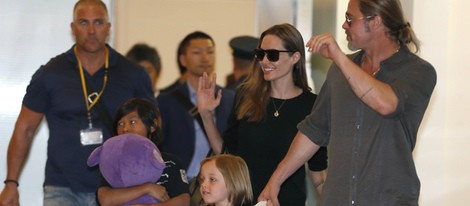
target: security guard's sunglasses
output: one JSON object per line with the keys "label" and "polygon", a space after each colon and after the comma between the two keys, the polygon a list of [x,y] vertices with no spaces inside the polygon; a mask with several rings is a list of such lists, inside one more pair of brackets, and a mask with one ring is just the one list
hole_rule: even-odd
{"label": "security guard's sunglasses", "polygon": [[294,52],[296,51],[282,50],[269,49],[267,50],[259,49],[255,49],[255,56],[258,61],[263,61],[263,60],[266,54],[267,59],[271,62],[276,62],[279,60],[279,56],[280,52]]}

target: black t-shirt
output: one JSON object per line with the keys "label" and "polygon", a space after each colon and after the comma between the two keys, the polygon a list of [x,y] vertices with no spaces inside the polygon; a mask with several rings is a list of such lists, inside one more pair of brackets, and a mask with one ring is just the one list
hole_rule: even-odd
{"label": "black t-shirt", "polygon": [[160,178],[156,183],[165,187],[170,197],[171,198],[179,195],[185,193],[189,193],[189,186],[188,181],[186,175],[186,171],[180,166],[182,165],[179,159],[175,155],[167,153],[162,153],[162,157],[164,160],[166,166]]}
{"label": "black t-shirt", "polygon": [[[297,132],[296,125],[306,117],[310,112],[317,96],[309,91],[304,91],[301,95],[287,100],[271,98],[266,108],[266,116],[261,122],[251,122],[246,119],[236,120],[233,110],[229,120],[228,129],[224,134],[224,139],[228,152],[241,156],[246,162],[249,169],[251,180],[253,193],[255,201],[259,195],[278,165],[286,154]],[[290,206],[305,205],[306,197],[305,174],[305,170],[302,166],[290,178],[285,181],[280,189],[278,198],[281,204]],[[322,148],[308,161],[309,169],[315,171],[320,171],[327,168],[327,152],[326,148]],[[276,110],[278,114],[275,117]]]}

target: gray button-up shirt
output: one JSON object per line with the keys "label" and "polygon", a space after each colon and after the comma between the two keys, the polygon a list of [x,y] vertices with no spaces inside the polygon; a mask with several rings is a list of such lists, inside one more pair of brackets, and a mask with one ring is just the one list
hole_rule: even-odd
{"label": "gray button-up shirt", "polygon": [[[315,143],[322,146],[329,145],[329,164],[328,175],[319,204],[328,206],[339,205],[417,205],[420,189],[420,184],[412,157],[412,152],[416,142],[417,132],[436,82],[436,73],[432,65],[412,53],[406,48],[401,48],[399,52],[382,62],[380,71],[376,74],[376,78],[391,85],[399,100],[399,104],[396,111],[391,115],[383,116],[371,109],[356,96],[342,73],[337,66],[333,64],[330,69],[325,82],[310,115],[298,125],[298,129]],[[363,51],[351,55],[352,60],[359,64]]]}

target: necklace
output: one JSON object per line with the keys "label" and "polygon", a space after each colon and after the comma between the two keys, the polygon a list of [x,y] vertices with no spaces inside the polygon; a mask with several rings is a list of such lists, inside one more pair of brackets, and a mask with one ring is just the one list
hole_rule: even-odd
{"label": "necklace", "polygon": [[283,106],[286,101],[286,99],[284,100],[283,101],[279,107],[278,109],[275,103],[273,98],[271,98],[272,102],[273,105],[275,110],[274,115],[276,117],[278,117],[280,115],[279,112],[279,111]]}

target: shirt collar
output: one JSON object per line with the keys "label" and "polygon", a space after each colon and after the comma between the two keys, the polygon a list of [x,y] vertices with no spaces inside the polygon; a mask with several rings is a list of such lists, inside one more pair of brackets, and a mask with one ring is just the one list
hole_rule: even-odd
{"label": "shirt collar", "polygon": [[[410,53],[411,53],[408,48],[407,46],[401,46],[399,50],[391,56],[380,63],[382,65],[395,64],[401,62],[404,57]],[[362,56],[363,56],[365,52],[362,50],[360,50],[360,51],[353,54],[351,56],[354,62],[359,65],[361,62]]]}
{"label": "shirt collar", "polygon": [[196,105],[197,101],[197,95],[196,90],[189,84],[190,83],[186,81],[186,84],[189,92],[189,96],[192,103]]}
{"label": "shirt collar", "polygon": [[[117,65],[117,62],[119,54],[112,48],[107,44],[106,45],[107,49],[108,47],[109,53],[109,67],[111,67]],[[65,53],[67,60],[74,64],[78,64],[74,51],[75,44]]]}

